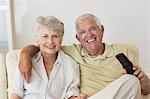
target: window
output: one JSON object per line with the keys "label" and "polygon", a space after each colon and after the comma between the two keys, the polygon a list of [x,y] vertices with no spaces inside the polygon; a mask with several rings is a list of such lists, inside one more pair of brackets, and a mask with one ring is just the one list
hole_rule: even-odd
{"label": "window", "polygon": [[0,53],[2,51],[6,51],[8,48],[8,39],[7,24],[7,0],[0,0]]}
{"label": "window", "polygon": [[13,48],[13,43],[12,36],[13,38],[12,33],[12,29],[13,23],[12,25],[13,19],[13,13],[12,15],[13,11],[12,6],[13,0],[0,0],[0,52],[5,52],[9,50],[12,50]]}

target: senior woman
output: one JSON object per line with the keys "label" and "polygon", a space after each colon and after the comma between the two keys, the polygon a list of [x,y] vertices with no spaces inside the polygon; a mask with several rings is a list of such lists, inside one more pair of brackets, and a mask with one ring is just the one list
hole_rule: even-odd
{"label": "senior woman", "polygon": [[79,68],[77,63],[63,52],[60,48],[61,45],[64,32],[64,26],[62,22],[58,19],[52,16],[45,17],[41,16],[39,16],[36,20],[35,30],[36,34],[36,41],[40,49],[40,52],[35,55],[32,59],[32,64],[34,65],[32,71],[31,82],[27,83],[22,76],[19,70],[17,70],[17,72],[15,76],[14,77],[14,83],[13,81],[12,86],[10,89],[11,95],[11,99],[84,99],[85,97],[84,95],[79,93]]}

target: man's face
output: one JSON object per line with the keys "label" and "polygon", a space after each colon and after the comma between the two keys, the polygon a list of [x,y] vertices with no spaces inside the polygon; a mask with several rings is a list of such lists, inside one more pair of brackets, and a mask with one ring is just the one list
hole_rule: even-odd
{"label": "man's face", "polygon": [[56,32],[51,29],[48,29],[47,27],[43,27],[38,31],[40,32],[37,40],[39,47],[41,52],[49,54],[56,54],[60,48],[62,40],[62,33]]}
{"label": "man's face", "polygon": [[76,36],[78,40],[87,51],[89,54],[92,53],[96,54],[98,50],[99,51],[100,50],[100,46],[102,42],[103,35],[104,29],[102,25],[100,26],[97,25],[95,20],[91,18],[88,18],[82,21],[79,21],[77,25],[78,30],[78,34]]}

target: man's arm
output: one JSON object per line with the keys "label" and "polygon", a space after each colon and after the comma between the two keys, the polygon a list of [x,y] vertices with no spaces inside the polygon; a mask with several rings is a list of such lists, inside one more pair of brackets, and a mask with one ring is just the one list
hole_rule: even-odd
{"label": "man's arm", "polygon": [[[150,79],[148,77],[140,67],[141,66],[133,66],[133,70],[134,70],[136,71],[132,74],[134,75],[140,80],[141,86],[141,90],[142,94],[147,95],[145,94],[150,94]],[[130,57],[130,58],[132,61],[132,63],[138,65],[139,63],[139,54],[138,56],[139,52],[138,54],[138,48],[135,46],[128,46],[127,51],[128,49],[127,53],[128,51],[128,55],[126,56]]]}
{"label": "man's arm", "polygon": [[20,56],[19,67],[21,73],[26,81],[29,83],[30,78],[31,74],[32,66],[32,58],[39,50],[39,48],[37,46],[33,45],[29,45],[24,48],[23,49],[21,52]]}
{"label": "man's arm", "polygon": [[144,70],[143,72],[139,66],[134,66],[133,69],[134,70],[136,71],[132,74],[134,75],[140,80],[141,86],[141,90],[142,94],[147,95],[145,94],[150,94],[150,80],[146,74],[145,75]]}

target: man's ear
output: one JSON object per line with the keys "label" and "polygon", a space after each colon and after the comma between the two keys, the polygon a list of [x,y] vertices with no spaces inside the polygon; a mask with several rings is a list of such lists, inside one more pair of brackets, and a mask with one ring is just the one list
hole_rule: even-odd
{"label": "man's ear", "polygon": [[76,34],[76,38],[80,43],[80,39],[78,34]]}
{"label": "man's ear", "polygon": [[100,27],[100,28],[102,32],[104,32],[104,28],[102,24]]}

